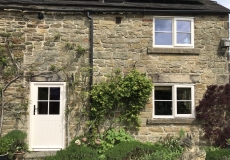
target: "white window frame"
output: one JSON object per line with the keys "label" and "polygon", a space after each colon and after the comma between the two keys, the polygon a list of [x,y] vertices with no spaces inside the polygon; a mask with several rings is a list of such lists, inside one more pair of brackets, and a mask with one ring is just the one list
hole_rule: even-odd
{"label": "white window frame", "polygon": [[[172,48],[176,47],[181,48],[194,48],[194,17],[167,17],[157,16],[153,18],[153,47],[163,47]],[[155,45],[155,19],[171,19],[172,21],[172,45]],[[177,42],[177,30],[176,32],[177,25],[176,27],[177,23],[176,22],[177,20],[190,21],[191,23],[191,44],[179,44],[175,43]]]}
{"label": "white window frame", "polygon": [[[152,100],[153,98],[153,108],[152,117],[155,118],[195,118],[195,93],[194,84],[166,84],[162,83],[164,84],[154,84],[154,86],[171,86],[172,88],[172,115],[155,115],[155,91],[153,88]],[[191,88],[191,114],[178,114],[176,113],[177,109],[177,88]]]}

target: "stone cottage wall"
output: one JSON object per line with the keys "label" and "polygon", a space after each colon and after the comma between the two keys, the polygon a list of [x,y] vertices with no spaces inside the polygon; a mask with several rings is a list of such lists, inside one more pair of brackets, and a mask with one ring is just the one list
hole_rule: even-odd
{"label": "stone cottage wall", "polygon": [[[168,49],[164,48],[152,48],[153,38],[153,15],[135,15],[129,14],[127,15],[104,15],[94,16],[95,29],[94,32],[95,39],[94,44],[94,63],[96,70],[94,74],[103,78],[115,68],[121,69],[124,73],[132,69],[134,65],[141,72],[147,73],[154,83],[191,83],[195,84],[195,104],[198,105],[199,101],[202,97],[208,85],[215,84],[224,84],[229,82],[228,55],[226,48],[220,48],[220,42],[221,38],[228,38],[228,16],[213,15],[209,16],[204,15],[200,16],[194,15],[187,15],[190,17],[194,17],[195,40],[195,46],[193,49],[179,48],[172,48]],[[192,119],[187,120],[183,119],[169,120],[171,119],[152,119],[152,98],[146,106],[145,111],[141,113],[142,126],[135,138],[145,141],[154,141],[169,134],[174,135],[178,133],[182,129],[186,132],[194,134],[197,140],[202,136],[202,131],[198,122]],[[116,17],[121,17],[121,23],[116,25],[115,21]]]}
{"label": "stone cottage wall", "polygon": [[[188,49],[184,48],[174,48],[168,49],[152,47],[153,23],[153,15],[135,14],[95,14],[91,16],[94,20],[94,84],[106,79],[106,76],[110,74],[113,70],[118,68],[125,74],[135,66],[141,72],[146,73],[152,80],[153,84],[161,82],[170,83],[191,83],[195,84],[195,100],[196,106],[202,97],[208,85],[215,84],[224,84],[229,82],[229,77],[227,49],[220,48],[220,42],[221,38],[228,38],[228,16],[218,15],[203,15],[199,16],[195,15],[187,15],[190,17],[195,17],[195,48]],[[24,54],[24,63],[28,65],[42,55],[41,61],[41,65],[37,68],[37,72],[48,72],[50,64],[57,64],[61,65],[71,58],[71,52],[66,52],[63,48],[66,43],[75,43],[87,48],[89,47],[89,21],[85,14],[67,13],[44,13],[44,20],[37,20],[37,13],[6,12],[0,11],[0,31],[14,32],[15,31],[24,31],[26,44]],[[187,132],[195,133],[197,141],[202,134],[200,125],[196,120],[190,119],[178,119],[174,120],[162,119],[152,119],[152,99],[150,98],[145,110],[141,114],[142,127],[135,137],[143,141],[155,141],[161,137],[170,134],[176,134],[182,129]],[[5,117],[4,130],[4,134],[15,127],[16,120],[9,115]],[[83,58],[69,67],[67,71],[71,73],[77,72],[81,63],[88,64],[88,54]],[[61,80],[60,76],[47,76],[45,77],[38,77],[32,80],[41,81],[48,81]],[[28,131],[28,121],[23,124],[19,122],[20,127]],[[121,23],[116,25],[116,17],[121,17]],[[60,38],[54,41],[51,39],[58,34]],[[73,122],[71,134],[75,135]],[[11,97],[16,90],[9,90]],[[13,111],[7,110],[7,114]]]}
{"label": "stone cottage wall", "polygon": [[[23,93],[29,104],[30,88],[30,81],[68,81],[68,78],[73,74],[76,80],[81,76],[80,70],[85,67],[89,67],[88,51],[89,45],[89,22],[85,15],[70,13],[72,14],[50,13],[46,13],[44,19],[40,20],[37,17],[37,13],[29,12],[21,13],[23,12],[12,12],[0,11],[0,32],[6,32],[10,33],[19,32],[23,32],[24,43],[20,44],[24,50],[24,66],[26,66],[25,75],[30,74],[31,70],[34,75],[38,75],[42,73],[42,75],[29,77],[21,79],[9,87],[6,92],[7,98],[13,100],[12,103],[5,107],[5,112],[3,128],[3,134],[5,134],[13,129],[21,129],[29,132],[29,108],[27,112],[20,109],[20,97]],[[71,131],[70,135],[73,137],[76,133],[76,118],[72,117],[73,112],[70,117],[71,121],[69,127]],[[77,58],[77,60],[73,62],[72,61],[76,56],[76,49],[78,45],[86,49],[86,54]],[[51,73],[51,66],[55,66],[56,70],[64,66],[68,66],[63,70],[66,72]],[[77,110],[81,104],[78,103],[74,109]],[[20,117],[15,116],[16,113],[20,113]],[[73,45],[75,45],[75,49],[69,48]],[[22,91],[18,92],[19,85]],[[71,62],[71,65],[67,64]],[[3,41],[1,41],[3,46]]]}

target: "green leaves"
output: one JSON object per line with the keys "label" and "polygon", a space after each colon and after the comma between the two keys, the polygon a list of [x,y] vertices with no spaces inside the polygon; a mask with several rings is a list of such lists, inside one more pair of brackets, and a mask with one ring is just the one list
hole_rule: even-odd
{"label": "green leaves", "polygon": [[85,54],[87,50],[79,45],[77,47],[77,51],[80,56]]}
{"label": "green leaves", "polygon": [[0,58],[0,65],[3,66],[7,66],[7,57],[5,55],[1,55]]}
{"label": "green leaves", "polygon": [[68,51],[71,50],[73,50],[75,46],[75,44],[72,44],[68,42],[69,43],[66,43],[64,48]]}
{"label": "green leaves", "polygon": [[6,154],[6,153],[10,151],[10,148],[13,142],[13,140],[9,138],[1,138],[0,141],[0,155]]}
{"label": "green leaves", "polygon": [[111,128],[113,129],[110,129],[105,132],[104,133],[101,137],[102,140],[100,141],[102,142],[101,145],[96,147],[99,153],[102,154],[106,152],[108,150],[112,148],[116,145],[122,142],[125,142],[136,141],[132,136],[123,129],[122,128],[115,130],[117,129]]}
{"label": "green leaves", "polygon": [[56,155],[43,158],[46,160],[98,160],[99,155],[98,155],[97,151],[89,147],[81,146],[76,146],[76,144],[73,144],[62,150],[58,151]]}
{"label": "green leaves", "polygon": [[[97,129],[104,121],[113,117],[119,118],[121,124],[125,124],[125,125],[130,127],[130,128],[134,127],[135,128],[140,126],[139,119],[139,114],[144,108],[152,91],[153,86],[151,81],[144,75],[135,70],[133,70],[123,78],[119,71],[115,72],[107,81],[93,86],[91,93],[92,101],[90,114],[92,118],[96,120],[95,124]],[[118,112],[121,114],[114,114]]]}

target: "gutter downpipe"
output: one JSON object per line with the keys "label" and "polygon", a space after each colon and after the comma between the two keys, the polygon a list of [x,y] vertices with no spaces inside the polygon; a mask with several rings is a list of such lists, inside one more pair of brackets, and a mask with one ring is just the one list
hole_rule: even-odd
{"label": "gutter downpipe", "polygon": [[[93,19],[90,15],[90,13],[91,12],[87,11],[87,17],[90,21],[90,47],[89,62],[90,66],[89,73],[89,91],[93,90],[92,89],[93,81],[93,32],[94,28],[93,23]],[[90,95],[89,99],[90,105],[92,101],[92,97]],[[90,116],[90,120],[92,120],[91,114]],[[91,108],[92,107],[88,108],[91,109]]]}
{"label": "gutter downpipe", "polygon": [[[230,74],[230,47],[228,47],[228,64],[229,68],[228,69]],[[229,25],[228,29],[229,33],[228,37],[229,35],[228,39],[230,40],[230,13],[229,15],[228,22],[229,24],[228,27]],[[230,81],[230,75],[229,77],[229,83]]]}

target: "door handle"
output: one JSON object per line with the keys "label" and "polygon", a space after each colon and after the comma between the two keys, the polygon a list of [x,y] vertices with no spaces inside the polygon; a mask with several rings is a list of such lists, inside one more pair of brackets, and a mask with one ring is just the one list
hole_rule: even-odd
{"label": "door handle", "polygon": [[34,106],[34,116],[35,114],[35,110],[36,112],[35,104]]}

